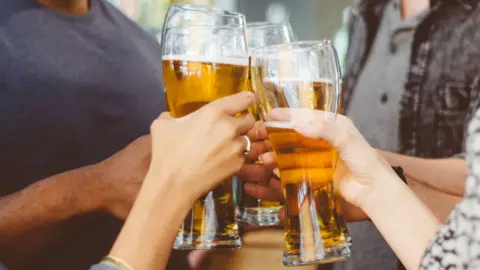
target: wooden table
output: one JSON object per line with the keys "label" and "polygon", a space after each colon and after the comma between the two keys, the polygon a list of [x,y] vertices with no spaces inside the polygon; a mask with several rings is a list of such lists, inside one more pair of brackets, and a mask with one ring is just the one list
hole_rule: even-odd
{"label": "wooden table", "polygon": [[273,229],[275,230],[266,230],[250,232],[246,233],[243,237],[243,248],[233,251],[215,251],[212,255],[209,261],[209,264],[206,269],[211,270],[274,270],[279,269],[302,270],[315,270],[316,266],[293,267],[284,267],[282,263],[283,250],[284,246],[284,234],[283,229],[279,230]]}

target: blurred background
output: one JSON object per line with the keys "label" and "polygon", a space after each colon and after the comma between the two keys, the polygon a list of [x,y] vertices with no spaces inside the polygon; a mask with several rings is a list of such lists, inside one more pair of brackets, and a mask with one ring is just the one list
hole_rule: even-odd
{"label": "blurred background", "polygon": [[289,21],[295,33],[300,40],[325,39],[333,39],[341,60],[346,52],[346,47],[348,43],[346,30],[344,26],[347,18],[344,16],[347,6],[351,4],[353,0],[191,0],[187,1],[177,0],[108,0],[113,4],[155,36],[160,34],[165,14],[170,4],[180,2],[202,4],[206,4],[244,13],[248,22],[263,21],[278,22]]}

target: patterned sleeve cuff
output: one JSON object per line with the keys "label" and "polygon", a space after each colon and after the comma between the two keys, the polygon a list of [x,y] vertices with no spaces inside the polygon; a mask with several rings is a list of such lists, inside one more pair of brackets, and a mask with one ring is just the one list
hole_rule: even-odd
{"label": "patterned sleeve cuff", "polygon": [[101,263],[99,264],[94,265],[88,270],[121,270],[121,269],[115,266],[108,264]]}
{"label": "patterned sleeve cuff", "polygon": [[461,159],[466,159],[466,153],[458,153],[460,154],[456,154],[452,156],[452,158]]}

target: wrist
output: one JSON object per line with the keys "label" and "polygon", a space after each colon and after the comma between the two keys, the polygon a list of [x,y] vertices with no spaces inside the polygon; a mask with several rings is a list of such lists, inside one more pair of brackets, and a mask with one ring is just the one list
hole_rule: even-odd
{"label": "wrist", "polygon": [[[171,166],[166,162],[156,162],[152,160],[152,164],[162,164],[159,166],[151,165],[144,182],[144,186],[150,187],[149,190],[161,192],[165,191],[175,196],[179,197],[174,199],[179,203],[189,205],[189,209],[201,195],[197,191],[199,187],[192,187],[192,183],[197,182],[196,186],[201,182],[198,175],[194,175],[189,172],[184,172],[176,170],[171,170],[176,166]],[[195,181],[191,181],[194,176]]]}
{"label": "wrist", "polygon": [[108,187],[104,184],[106,175],[104,171],[103,164],[99,163],[82,168],[84,175],[84,183],[82,183],[82,194],[81,203],[83,208],[91,212],[97,211],[101,211],[108,212],[108,206],[111,205],[107,196],[108,192]]}
{"label": "wrist", "polygon": [[[174,179],[165,174],[149,172],[146,178],[131,212],[115,244],[109,255],[122,259],[135,269],[158,269],[159,257],[164,256],[168,261],[168,254],[176,236],[179,228],[192,205],[175,185],[171,184]],[[139,255],[139,250],[143,251]]]}
{"label": "wrist", "polygon": [[399,178],[393,169],[389,168],[385,170],[378,178],[371,187],[360,208],[372,219],[376,214],[388,211],[392,205],[390,204],[401,202],[401,194],[407,190],[408,190],[408,186]]}

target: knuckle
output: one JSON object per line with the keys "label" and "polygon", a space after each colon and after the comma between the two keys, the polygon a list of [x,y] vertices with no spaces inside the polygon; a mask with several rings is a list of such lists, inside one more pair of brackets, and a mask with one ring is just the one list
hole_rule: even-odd
{"label": "knuckle", "polygon": [[334,140],[333,144],[340,150],[344,148],[345,146],[346,145],[350,143],[352,139],[353,139],[351,134],[348,130],[344,129],[341,129],[338,135]]}
{"label": "knuckle", "polygon": [[224,134],[229,138],[234,138],[237,132],[236,130],[237,128],[235,124],[227,119],[223,119],[221,127],[223,134]]}
{"label": "knuckle", "polygon": [[[312,125],[310,125],[311,131],[313,135],[317,138],[321,138],[323,134],[323,130],[325,126],[325,125],[323,122],[322,124]],[[325,121],[327,120],[323,120],[321,121]]]}
{"label": "knuckle", "polygon": [[256,123],[256,121],[253,115],[249,114],[248,114],[245,119],[245,123],[248,128],[248,130],[250,130],[254,128]]}
{"label": "knuckle", "polygon": [[250,127],[254,127],[256,123],[256,120],[254,116],[250,114],[247,114],[246,121],[252,126]]}
{"label": "knuckle", "polygon": [[343,124],[345,128],[349,128],[349,129],[353,127],[354,127],[354,125],[353,121],[349,118],[345,116],[341,115],[340,116],[340,120]]}
{"label": "knuckle", "polygon": [[204,115],[209,119],[212,120],[218,118],[219,114],[219,112],[215,105],[214,104],[211,106],[206,107],[204,111]]}
{"label": "knuckle", "polygon": [[241,139],[234,141],[232,144],[232,153],[235,155],[243,156],[241,157],[244,158],[243,155],[245,147],[244,142],[243,144],[242,139]]}

